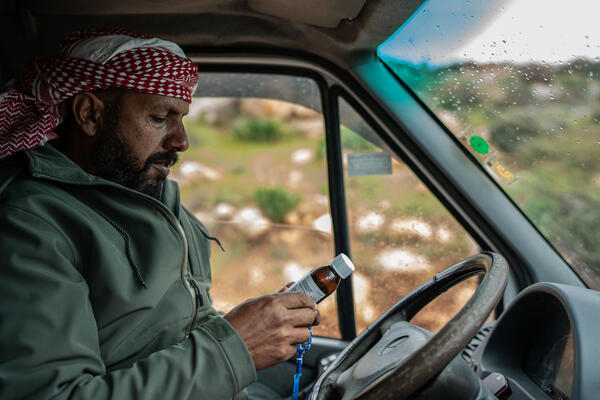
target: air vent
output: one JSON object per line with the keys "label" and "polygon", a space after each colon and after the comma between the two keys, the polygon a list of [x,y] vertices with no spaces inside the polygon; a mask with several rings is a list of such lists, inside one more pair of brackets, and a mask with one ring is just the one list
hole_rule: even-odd
{"label": "air vent", "polygon": [[483,326],[473,338],[470,342],[463,350],[461,354],[462,357],[473,370],[477,373],[478,367],[478,358],[475,357],[475,353],[479,346],[484,343],[487,338],[493,329],[496,321],[492,321],[483,325]]}

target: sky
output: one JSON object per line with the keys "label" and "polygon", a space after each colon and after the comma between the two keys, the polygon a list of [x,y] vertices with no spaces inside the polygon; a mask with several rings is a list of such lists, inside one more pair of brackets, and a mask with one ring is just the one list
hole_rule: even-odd
{"label": "sky", "polygon": [[420,64],[440,65],[463,61],[473,61],[482,63],[508,61],[523,63],[531,61],[557,63],[581,57],[600,61],[600,0],[429,0],[395,33],[379,49],[380,56]]}

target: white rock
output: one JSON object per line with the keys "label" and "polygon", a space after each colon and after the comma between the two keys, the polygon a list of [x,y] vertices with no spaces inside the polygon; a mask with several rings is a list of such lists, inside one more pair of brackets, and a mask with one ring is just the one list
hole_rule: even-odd
{"label": "white rock", "polygon": [[289,183],[294,184],[294,185],[299,183],[303,180],[304,176],[303,172],[298,170],[291,170],[289,174]]}
{"label": "white rock", "polygon": [[307,136],[309,138],[314,140],[324,136],[324,124],[322,116],[317,118],[305,119],[292,119],[290,122],[291,127]]}
{"label": "white rock", "polygon": [[358,309],[359,314],[367,321],[374,321],[377,316],[374,307],[369,304],[361,304],[361,305]]}
{"label": "white rock", "polygon": [[535,97],[543,99],[550,99],[557,94],[557,90],[551,86],[545,84],[537,83],[532,85],[532,93]]}
{"label": "white rock", "polygon": [[249,278],[251,283],[254,284],[259,284],[263,282],[265,277],[264,273],[260,267],[255,266],[249,269]]}
{"label": "white rock", "polygon": [[323,118],[321,114],[309,108],[299,105],[294,105],[293,108],[293,113],[294,117],[302,119],[319,119],[321,120],[321,124],[323,124],[322,119],[323,121]]}
{"label": "white rock", "polygon": [[248,98],[240,99],[240,111],[244,114],[260,118],[268,117],[281,119],[284,120],[288,119],[292,116],[294,105],[285,101],[266,99]]}
{"label": "white rock", "polygon": [[379,206],[382,210],[386,210],[390,208],[391,206],[391,202],[388,200],[382,200],[379,202]]}
{"label": "white rock", "polygon": [[592,182],[597,186],[600,186],[600,174],[596,175],[596,176],[592,178]]}
{"label": "white rock", "polygon": [[427,239],[431,238],[432,234],[432,230],[429,224],[425,222],[421,221],[417,219],[395,219],[392,223],[390,227],[391,230],[397,233],[408,233],[417,235]]}
{"label": "white rock", "polygon": [[327,213],[322,215],[313,221],[312,226],[315,230],[328,234],[332,234],[332,222],[331,217],[329,213]]}
{"label": "white rock", "polygon": [[327,310],[332,310],[330,311],[335,312],[335,310],[337,310],[336,296],[334,295],[330,295],[321,302],[319,303],[318,307],[322,314],[323,314],[323,312]]}
{"label": "white rock", "polygon": [[367,277],[357,272],[352,274],[354,296],[356,304],[359,305],[356,309],[357,313],[363,319],[370,322],[374,320],[376,316],[376,312],[374,307],[369,301],[369,295],[371,284]]}
{"label": "white rock", "polygon": [[447,229],[443,227],[440,227],[437,231],[437,237],[439,241],[446,243],[450,241],[452,237],[452,233]]}
{"label": "white rock", "polygon": [[283,271],[283,275],[286,281],[287,282],[294,281],[296,282],[302,278],[306,274],[310,271],[310,269],[301,267],[298,263],[294,262],[289,262],[284,265]]}
{"label": "white rock", "polygon": [[359,218],[356,224],[356,227],[359,232],[364,233],[373,232],[378,230],[385,222],[385,218],[380,214],[372,211]]}
{"label": "white rock", "polygon": [[205,179],[211,181],[217,181],[221,179],[221,175],[218,171],[199,162],[195,161],[183,161],[174,173],[174,179],[178,181],[182,184],[188,184]]}
{"label": "white rock", "polygon": [[233,114],[237,113],[237,109],[238,99],[224,98],[206,98],[194,97],[192,103],[190,104],[189,111],[187,118],[193,119],[201,115],[206,123],[211,124],[219,124],[230,119]]}
{"label": "white rock", "polygon": [[406,250],[398,249],[382,251],[376,258],[379,265],[385,269],[391,271],[418,272],[428,271],[432,268],[425,258]]}
{"label": "white rock", "polygon": [[218,218],[223,219],[230,219],[235,211],[235,207],[232,205],[228,203],[219,203],[215,208],[215,214]]}
{"label": "white rock", "polygon": [[240,210],[235,214],[232,221],[236,227],[251,237],[255,237],[268,230],[270,225],[269,220],[265,218],[257,208],[249,207]]}
{"label": "white rock", "polygon": [[313,149],[307,148],[302,148],[294,151],[291,155],[291,160],[294,164],[299,165],[303,165],[308,163],[314,159],[315,153]]}
{"label": "white rock", "polygon": [[459,132],[463,129],[462,124],[458,118],[452,113],[448,111],[442,111],[436,114],[438,117],[451,132]]}
{"label": "white rock", "polygon": [[361,304],[367,301],[371,285],[367,278],[358,272],[352,273],[354,296],[356,302]]}
{"label": "white rock", "polygon": [[325,205],[325,206],[329,205],[329,197],[325,195],[321,194],[315,194],[313,198],[315,203],[316,203],[320,205]]}
{"label": "white rock", "polygon": [[205,211],[194,212],[194,217],[200,221],[204,224],[206,224],[210,222],[212,222],[213,218],[212,217],[212,213],[209,213]]}

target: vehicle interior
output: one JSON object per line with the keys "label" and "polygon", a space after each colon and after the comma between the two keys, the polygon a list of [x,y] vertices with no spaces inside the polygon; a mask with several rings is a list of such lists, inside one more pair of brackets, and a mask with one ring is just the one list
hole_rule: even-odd
{"label": "vehicle interior", "polygon": [[[592,17],[600,8],[580,0],[564,4],[519,0],[317,0],[130,0],[76,1],[6,0],[0,3],[0,86],[14,80],[31,57],[56,54],[63,35],[91,27],[121,27],[176,42],[199,67],[200,81],[186,124],[191,146],[172,173],[182,190],[182,201],[221,241],[227,252],[213,248],[213,305],[224,312],[248,297],[269,293],[340,253],[349,254],[357,269],[320,308],[323,319],[304,358],[301,399],[594,399],[600,391],[600,377],[595,367],[600,355],[600,320],[600,121],[600,30]],[[293,360],[259,372],[259,384],[267,399],[290,397],[296,364]]]}

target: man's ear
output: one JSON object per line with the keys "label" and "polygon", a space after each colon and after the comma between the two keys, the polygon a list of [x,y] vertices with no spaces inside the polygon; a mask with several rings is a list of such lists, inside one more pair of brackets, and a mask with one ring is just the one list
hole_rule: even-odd
{"label": "man's ear", "polygon": [[90,92],[82,92],[74,96],[72,103],[72,110],[75,124],[87,135],[91,137],[97,133],[99,125],[101,121],[101,117],[104,106],[103,102],[95,95]]}

